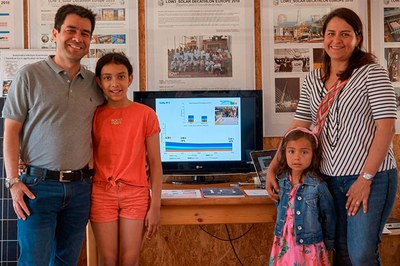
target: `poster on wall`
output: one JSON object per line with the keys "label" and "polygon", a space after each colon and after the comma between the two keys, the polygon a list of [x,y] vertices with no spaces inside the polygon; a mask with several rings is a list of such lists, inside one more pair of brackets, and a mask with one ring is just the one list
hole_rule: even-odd
{"label": "poster on wall", "polygon": [[0,1],[0,49],[20,49],[24,48],[24,39],[23,32],[24,34],[23,13],[23,0],[11,0],[7,1]]}
{"label": "poster on wall", "polygon": [[[129,97],[133,96],[133,91],[139,90],[139,74],[138,30],[137,1],[125,0],[70,0],[67,4],[74,4],[83,6],[92,10],[96,15],[96,23],[95,30],[92,37],[90,48],[88,55],[82,60],[82,64],[86,65],[90,70],[94,71],[97,60],[106,53],[113,52],[121,52],[128,56],[133,66],[134,80],[128,93]],[[29,48],[38,49],[54,49],[55,45],[51,33],[54,26],[54,17],[58,8],[63,5],[65,1],[39,0],[41,1],[30,1],[29,10]]]}
{"label": "poster on wall", "polygon": [[[388,71],[389,77],[395,90],[397,102],[397,112],[398,118],[400,117],[400,0],[376,0],[371,2],[371,10],[374,10],[374,14],[371,18],[371,44],[372,52],[378,57],[380,64],[384,66]],[[400,133],[400,119],[397,118],[396,123],[396,133]]]}
{"label": "poster on wall", "polygon": [[[367,27],[367,1],[363,0],[315,0],[311,1],[293,0],[263,0],[261,17],[262,35],[262,50],[264,105],[264,137],[282,136],[287,130],[293,118],[299,99],[301,86],[308,72],[321,66],[321,58],[323,51],[323,41],[322,28],[326,15],[332,10],[339,7],[346,7],[355,11]],[[366,28],[364,30],[365,40],[367,39],[366,32],[368,32]],[[365,41],[363,48],[367,49]]]}
{"label": "poster on wall", "polygon": [[27,64],[33,63],[47,58],[47,55],[54,54],[54,50],[46,50],[42,49],[38,50],[32,49],[22,49],[20,50],[9,49],[5,50],[0,50],[0,69],[2,70],[0,74],[1,88],[1,97],[7,97],[12,82],[18,70],[23,66]]}
{"label": "poster on wall", "polygon": [[146,2],[147,52],[147,90],[222,89],[254,89],[255,84],[254,41],[254,1],[240,0],[155,0]]}

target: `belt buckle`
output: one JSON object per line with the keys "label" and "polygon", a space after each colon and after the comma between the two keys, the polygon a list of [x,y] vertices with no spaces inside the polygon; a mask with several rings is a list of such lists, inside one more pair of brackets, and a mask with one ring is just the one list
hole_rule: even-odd
{"label": "belt buckle", "polygon": [[60,171],[59,180],[59,182],[71,182],[71,180],[68,180],[64,179],[64,174],[68,174],[74,172],[70,170],[66,170],[64,171]]}

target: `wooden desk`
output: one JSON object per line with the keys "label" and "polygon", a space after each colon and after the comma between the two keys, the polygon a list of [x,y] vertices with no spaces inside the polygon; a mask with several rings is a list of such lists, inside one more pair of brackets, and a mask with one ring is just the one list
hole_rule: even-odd
{"label": "wooden desk", "polygon": [[[273,201],[266,197],[250,197],[249,196],[234,198],[208,198],[186,199],[162,199],[161,206],[161,225],[183,225],[206,224],[229,224],[252,223],[258,223],[275,222],[276,216],[276,209]],[[225,187],[230,184],[214,185],[200,185],[195,186],[191,185],[175,185],[165,184],[162,189],[198,189],[205,186],[212,187]],[[252,189],[252,186],[242,186],[241,189]]]}

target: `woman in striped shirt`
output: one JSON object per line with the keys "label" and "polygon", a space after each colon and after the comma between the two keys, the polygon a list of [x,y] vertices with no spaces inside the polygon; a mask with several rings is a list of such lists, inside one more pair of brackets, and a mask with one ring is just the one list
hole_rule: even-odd
{"label": "woman in striped shirt", "polygon": [[[384,225],[393,207],[397,190],[397,170],[392,145],[392,140],[395,133],[396,107],[395,93],[386,70],[376,63],[376,57],[362,50],[363,37],[362,22],[356,13],[346,8],[339,8],[332,11],[327,17],[323,26],[324,43],[323,64],[322,68],[311,71],[307,76],[302,86],[299,103],[290,129],[298,127],[312,127],[319,134],[322,151],[320,170],[325,177],[335,201],[338,222],[336,228],[334,265],[380,265],[378,247]],[[273,200],[279,200],[276,193],[279,189],[276,180],[277,161],[275,157],[267,172],[267,189]]]}

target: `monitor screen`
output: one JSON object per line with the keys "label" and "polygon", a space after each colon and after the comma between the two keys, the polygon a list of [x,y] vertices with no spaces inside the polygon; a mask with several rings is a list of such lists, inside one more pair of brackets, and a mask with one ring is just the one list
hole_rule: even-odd
{"label": "monitor screen", "polygon": [[216,91],[158,91],[134,92],[134,100],[150,106],[156,111],[159,121],[161,130],[160,135],[160,148],[164,174],[188,175],[234,173],[245,173],[254,171],[250,155],[250,151],[262,149],[263,138],[262,133],[262,90],[242,90]]}

